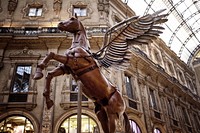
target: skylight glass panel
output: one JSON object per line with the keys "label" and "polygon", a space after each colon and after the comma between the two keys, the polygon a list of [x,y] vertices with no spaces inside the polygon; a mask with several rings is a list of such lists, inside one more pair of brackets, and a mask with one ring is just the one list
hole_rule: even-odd
{"label": "skylight glass panel", "polygon": [[175,37],[171,46],[171,48],[178,56],[179,51],[182,46],[182,43]]}
{"label": "skylight glass panel", "polygon": [[189,56],[183,56],[179,58],[184,62],[187,63],[187,62],[189,58]]}
{"label": "skylight glass panel", "polygon": [[167,8],[165,4],[164,5],[163,1],[159,0],[161,1],[154,2],[152,5],[153,9],[158,9],[156,10],[165,9]]}
{"label": "skylight glass panel", "polygon": [[155,12],[155,10],[151,8],[150,8],[147,14],[151,14]]}
{"label": "skylight glass panel", "polygon": [[198,43],[196,39],[195,38],[191,38],[185,46],[187,47],[190,52],[192,52],[194,49],[194,47],[195,49]]}
{"label": "skylight glass panel", "polygon": [[[200,18],[199,18],[198,19],[197,18],[195,22],[191,24],[192,29],[195,30],[198,28],[199,28],[200,22]],[[198,14],[198,18],[199,16]]]}
{"label": "skylight glass panel", "polygon": [[184,11],[186,11],[184,10],[188,7],[183,3],[182,3],[177,7],[177,11],[178,9],[179,13],[182,13]]}
{"label": "skylight glass panel", "polygon": [[193,3],[192,5],[189,9],[188,11],[191,13],[198,11],[197,10],[197,9]]}
{"label": "skylight glass panel", "polygon": [[190,5],[193,4],[192,0],[184,0],[184,4],[186,5]]}
{"label": "skylight glass panel", "polygon": [[[198,29],[198,31],[195,35],[199,40],[200,42],[200,29]],[[199,44],[198,42],[197,44]]]}
{"label": "skylight glass panel", "polygon": [[194,17],[192,18],[188,21],[186,22],[191,25],[194,23],[195,23],[196,19]]}
{"label": "skylight glass panel", "polygon": [[167,20],[175,20],[173,21],[168,21],[167,24],[168,25],[170,26],[170,30],[171,28],[172,30],[177,28],[179,24],[176,19],[173,15],[169,15],[167,18],[169,19]]}
{"label": "skylight glass panel", "polygon": [[180,13],[182,14],[184,19],[186,19],[192,14],[187,10],[184,12],[182,13],[184,14]]}
{"label": "skylight glass panel", "polygon": [[[160,37],[166,44],[168,46],[178,55],[181,54],[181,58],[186,64],[188,59],[193,51],[200,43],[199,44],[200,37],[200,33],[198,33],[200,30],[200,14],[198,10],[200,11],[200,1],[198,0],[194,5],[193,1],[195,0],[177,0],[179,1],[171,0],[135,0],[137,1],[132,0],[128,0],[128,3],[136,13],[136,15],[140,15],[140,16],[144,15],[145,12],[149,14],[159,10],[162,9],[169,8],[163,13],[168,13],[171,9],[174,12],[170,12],[169,16],[168,17],[167,16],[168,20],[165,24],[161,25],[166,28],[163,30],[163,34],[160,35]],[[178,26],[184,21],[185,21],[187,25],[183,25],[179,27]],[[189,39],[192,33],[197,37],[191,37],[193,38]],[[175,7],[176,9],[173,8]]]}
{"label": "skylight glass panel", "polygon": [[160,35],[160,39],[161,37],[163,41],[168,45],[168,42],[171,36],[170,36],[172,33],[170,29],[165,26],[165,29],[164,29],[162,34]]}
{"label": "skylight glass panel", "polygon": [[183,27],[181,28],[177,31],[176,36],[178,36],[181,40],[183,43],[184,41],[188,36],[188,35],[184,28]]}
{"label": "skylight glass panel", "polygon": [[186,7],[182,13],[182,15],[186,15],[185,14],[186,11],[189,15],[190,14],[192,13],[187,10],[190,8],[192,8],[193,4],[192,3],[186,4],[184,3]]}
{"label": "skylight glass panel", "polygon": [[184,48],[181,55],[180,59],[184,61],[186,64],[187,62],[187,61],[191,53],[185,48]]}
{"label": "skylight glass panel", "polygon": [[143,15],[147,6],[147,3],[146,5],[145,1],[141,0],[143,1],[140,1],[136,0],[138,1],[130,0],[128,1],[128,5],[133,9],[134,12],[135,10],[136,15]]}

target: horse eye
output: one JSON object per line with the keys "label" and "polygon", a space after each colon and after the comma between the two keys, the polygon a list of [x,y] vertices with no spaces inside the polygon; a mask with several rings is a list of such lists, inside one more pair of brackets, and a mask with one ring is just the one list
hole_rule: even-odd
{"label": "horse eye", "polygon": [[72,17],[71,20],[74,20],[76,18]]}

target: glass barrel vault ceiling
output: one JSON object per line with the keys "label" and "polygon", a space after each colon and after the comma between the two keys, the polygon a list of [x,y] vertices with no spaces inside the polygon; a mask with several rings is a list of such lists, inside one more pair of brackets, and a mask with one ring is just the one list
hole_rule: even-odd
{"label": "glass barrel vault ceiling", "polygon": [[163,26],[165,29],[161,35],[161,39],[165,42],[168,47],[175,52],[180,59],[189,65],[191,63],[191,59],[195,56],[194,54],[199,50],[200,46],[200,0],[125,0],[124,2],[126,3],[135,11],[136,15],[140,15],[141,16],[146,14],[150,14],[158,10],[162,9],[166,9],[167,10],[163,13],[169,13],[168,20]]}

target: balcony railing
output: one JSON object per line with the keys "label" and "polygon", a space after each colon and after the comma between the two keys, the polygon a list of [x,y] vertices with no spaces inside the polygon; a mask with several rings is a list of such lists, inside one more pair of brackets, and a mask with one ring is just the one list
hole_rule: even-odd
{"label": "balcony railing", "polygon": [[[200,98],[195,94],[186,86],[180,83],[178,79],[170,75],[166,72],[165,73],[165,69],[160,66],[160,65],[153,62],[148,56],[149,55],[146,55],[143,51],[138,48],[134,47],[132,47],[132,51],[138,54],[142,57],[143,57],[155,68],[165,76],[171,81],[177,85],[180,86],[183,91],[189,93],[187,94],[191,93],[189,94],[194,97],[198,100]],[[196,64],[200,63],[200,59],[199,59],[195,62],[193,62],[193,65]]]}
{"label": "balcony railing", "polygon": [[37,98],[36,99],[37,95],[37,92],[33,91],[31,91],[24,93],[12,93],[5,91],[7,92],[0,92],[0,110],[6,109],[9,108],[13,108],[17,107],[22,108],[26,108],[27,110],[31,110],[35,108],[37,104],[36,102]]}
{"label": "balcony railing", "polygon": [[[65,32],[60,31],[57,27],[45,27],[41,28],[35,27],[22,28],[14,27],[0,27],[0,34],[3,35],[13,34],[14,35],[20,35],[31,36],[35,36],[45,33],[67,33]],[[106,33],[106,32],[108,28],[106,27],[88,27],[90,28],[86,28],[86,32],[89,34],[102,33]]]}
{"label": "balcony railing", "polygon": [[[70,92],[70,101],[78,101],[78,92]],[[88,101],[88,98],[83,95],[82,96],[82,101]]]}
{"label": "balcony railing", "polygon": [[27,102],[28,93],[13,93],[9,95],[8,103],[9,102]]}

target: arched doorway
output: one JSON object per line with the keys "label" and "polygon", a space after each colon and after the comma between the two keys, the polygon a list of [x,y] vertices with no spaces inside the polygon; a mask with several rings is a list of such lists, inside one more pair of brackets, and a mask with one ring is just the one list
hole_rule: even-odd
{"label": "arched doorway", "polygon": [[[77,133],[77,115],[75,114],[68,117],[68,118],[63,121],[59,128],[59,129],[58,133]],[[96,122],[90,117],[87,115],[81,115],[81,133],[99,133],[99,129]]]}
{"label": "arched doorway", "polygon": [[129,120],[131,127],[133,128],[133,132],[136,133],[142,133],[140,128],[138,124],[133,120]]}
{"label": "arched doorway", "polygon": [[34,133],[34,130],[33,125],[29,119],[23,116],[15,115],[13,116],[11,116],[7,117],[0,122],[0,133]]}

